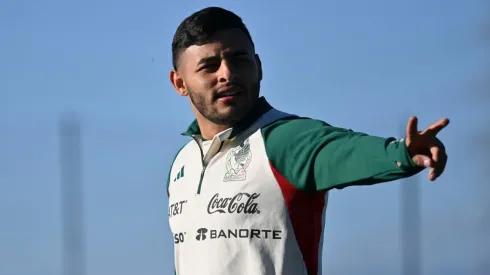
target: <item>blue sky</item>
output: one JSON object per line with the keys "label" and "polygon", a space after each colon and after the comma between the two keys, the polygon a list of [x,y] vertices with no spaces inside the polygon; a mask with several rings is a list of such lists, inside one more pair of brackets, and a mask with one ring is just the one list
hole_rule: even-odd
{"label": "blue sky", "polygon": [[[87,246],[87,275],[169,274],[173,267],[172,242],[167,220],[166,176],[174,153],[187,140],[179,135],[193,118],[186,99],[176,95],[167,79],[171,65],[171,39],[179,22],[191,13],[206,6],[217,5],[236,11],[249,27],[265,68],[262,93],[275,107],[289,112],[322,119],[334,125],[381,136],[399,136],[410,114],[418,115],[421,127],[446,115],[453,121],[441,135],[450,157],[446,172],[437,183],[427,182],[425,172],[421,174],[423,265],[425,275],[484,274],[484,259],[488,259],[490,242],[487,199],[490,189],[483,175],[483,155],[474,137],[486,130],[487,105],[476,96],[490,59],[482,35],[489,6],[482,0],[455,1],[449,0],[380,1],[261,1],[251,0],[205,1],[106,0],[66,1],[2,0],[0,4],[0,208],[0,271],[1,275],[61,274],[60,174],[57,128],[59,117],[64,111],[76,111],[83,120],[85,211]],[[350,188],[331,192],[322,267],[327,274],[399,274],[400,264],[400,182],[393,182],[375,186]]]}

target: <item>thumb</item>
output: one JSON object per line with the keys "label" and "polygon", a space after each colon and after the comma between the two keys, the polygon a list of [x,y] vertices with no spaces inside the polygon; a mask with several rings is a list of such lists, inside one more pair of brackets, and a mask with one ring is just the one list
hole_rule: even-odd
{"label": "thumb", "polygon": [[418,154],[418,155],[413,156],[412,159],[415,164],[420,167],[424,167],[427,168],[432,167],[432,163],[433,165],[431,158],[427,156]]}

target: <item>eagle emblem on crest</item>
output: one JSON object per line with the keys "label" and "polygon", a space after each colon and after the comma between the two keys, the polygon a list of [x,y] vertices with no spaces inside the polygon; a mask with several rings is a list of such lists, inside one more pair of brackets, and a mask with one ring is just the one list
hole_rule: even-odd
{"label": "eagle emblem on crest", "polygon": [[251,153],[249,140],[248,139],[243,142],[243,144],[234,148],[230,149],[227,155],[226,160],[226,171],[223,182],[232,181],[244,181],[246,178],[246,170],[250,163],[252,158],[252,153]]}

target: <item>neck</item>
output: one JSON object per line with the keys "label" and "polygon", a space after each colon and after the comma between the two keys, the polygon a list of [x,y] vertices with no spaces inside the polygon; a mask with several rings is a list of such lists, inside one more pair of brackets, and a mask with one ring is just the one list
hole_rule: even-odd
{"label": "neck", "polygon": [[202,137],[207,140],[210,140],[214,138],[214,136],[223,131],[233,126],[229,125],[219,125],[212,122],[201,116],[198,116],[196,119],[198,123],[201,133]]}

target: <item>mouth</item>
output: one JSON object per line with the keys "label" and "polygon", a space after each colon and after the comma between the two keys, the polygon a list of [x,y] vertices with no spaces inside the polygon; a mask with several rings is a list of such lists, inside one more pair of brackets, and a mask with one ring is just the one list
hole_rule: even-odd
{"label": "mouth", "polygon": [[219,90],[216,96],[216,99],[222,101],[226,101],[234,99],[239,95],[242,93],[242,89],[239,87],[233,86],[235,87],[231,87]]}

